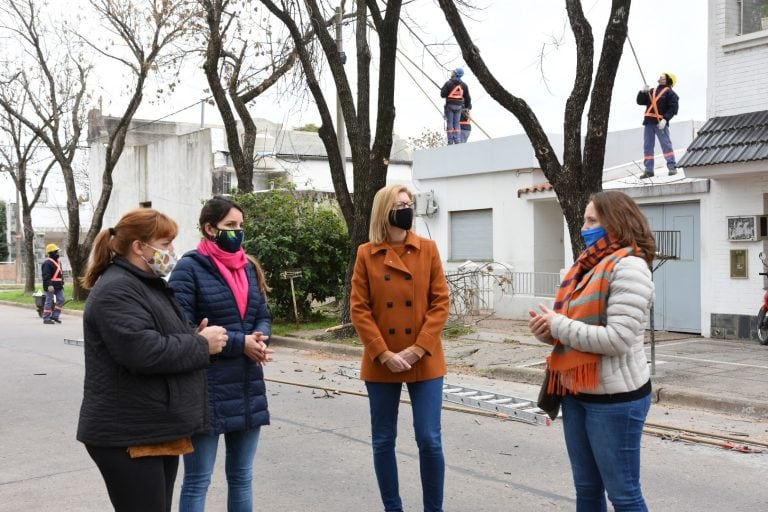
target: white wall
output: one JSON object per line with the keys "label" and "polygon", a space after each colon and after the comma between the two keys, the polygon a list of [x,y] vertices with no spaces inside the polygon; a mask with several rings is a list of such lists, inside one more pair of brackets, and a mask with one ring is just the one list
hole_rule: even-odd
{"label": "white wall", "polygon": [[[701,235],[702,265],[702,332],[706,334],[710,333],[710,317],[711,313],[750,315],[756,315],[763,294],[764,280],[758,273],[765,271],[758,258],[759,252],[767,252],[765,242],[731,242],[727,240],[727,216],[765,214],[763,194],[768,194],[768,172],[761,175],[736,179],[718,180],[711,180],[711,193],[702,198],[702,231]],[[748,249],[747,263],[748,279],[738,279],[730,278],[730,253],[732,249]]]}
{"label": "white wall", "polygon": [[[151,201],[152,207],[170,216],[179,223],[179,234],[175,242],[176,251],[180,254],[195,247],[199,239],[197,221],[202,203],[212,195],[211,173],[213,156],[210,131],[206,129],[184,135],[168,137],[148,146],[136,146],[126,147],[113,174],[114,185],[111,198],[104,219],[103,227],[114,226],[124,213],[140,206],[140,202]],[[94,144],[89,164],[97,166],[104,160],[103,148]],[[92,198],[98,198],[101,191],[100,173],[91,173]]]}
{"label": "white wall", "polygon": [[531,251],[534,233],[530,226],[534,208],[530,202],[518,198],[517,189],[532,185],[532,173],[528,171],[508,171],[455,177],[448,179],[428,179],[416,180],[416,187],[423,192],[432,190],[439,209],[432,217],[419,218],[428,229],[422,230],[419,223],[417,228],[421,234],[437,241],[442,258],[446,262],[446,268],[454,268],[464,261],[450,261],[450,211],[458,211],[493,208],[493,257],[495,261],[511,266],[514,262],[515,271],[533,272],[533,255]]}
{"label": "white wall", "polygon": [[768,110],[768,30],[760,31],[744,35],[737,35],[739,20],[739,3],[735,0],[709,0],[709,31],[707,111],[707,118],[725,116],[757,111]]}

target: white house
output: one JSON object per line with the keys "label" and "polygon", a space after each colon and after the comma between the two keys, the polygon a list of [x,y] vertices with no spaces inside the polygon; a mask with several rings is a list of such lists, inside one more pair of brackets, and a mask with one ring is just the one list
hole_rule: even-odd
{"label": "white house", "polygon": [[710,192],[702,201],[701,253],[706,264],[702,265],[701,287],[703,332],[714,337],[754,338],[755,318],[766,281],[758,274],[765,271],[758,257],[761,252],[767,252],[765,217],[768,212],[768,26],[761,26],[763,0],[709,0],[709,19],[707,121],[681,161],[687,176],[710,180]]}
{"label": "white house", "polygon": [[[421,231],[436,240],[449,270],[474,265],[492,269],[495,274],[510,274],[512,281],[501,280],[492,299],[495,313],[503,317],[526,319],[528,309],[547,297],[553,296],[559,283],[561,271],[572,263],[571,249],[566,225],[554,193],[539,167],[530,143],[524,134],[496,139],[415,152],[414,157],[414,178],[422,204],[428,199],[433,206],[429,212],[419,207]],[[636,198],[649,216],[653,229],[678,231],[683,258],[663,264],[656,272],[657,296],[655,319],[657,328],[695,332],[701,331],[701,313],[698,298],[683,300],[682,294],[698,285],[700,263],[698,255],[699,212],[696,204],[708,188],[708,181],[687,178],[682,171],[674,177],[663,176],[641,181],[637,177],[642,171],[642,127],[609,133],[606,144],[604,188],[619,188]],[[670,128],[678,157],[692,140],[700,123],[673,120]],[[556,153],[562,154],[563,136],[552,133],[549,138]],[[662,156],[657,154],[657,166],[664,168]]]}
{"label": "white house", "polygon": [[[169,215],[179,223],[180,232],[175,244],[178,253],[194,248],[199,240],[197,221],[202,203],[215,194],[228,193],[238,185],[229,153],[224,128],[219,126],[207,127],[191,124],[134,120],[129,131],[125,149],[113,174],[114,188],[104,219],[104,227],[112,226],[126,211],[142,206],[151,206]],[[298,190],[313,190],[332,193],[333,187],[324,147],[317,133],[283,129],[281,125],[258,118],[256,122],[258,129],[254,182],[254,190],[269,190],[278,178],[292,180]],[[104,136],[114,122],[114,118],[103,118],[95,110],[90,117],[89,144],[91,148],[89,170],[93,198],[101,193],[101,171],[105,160]],[[411,184],[411,154],[404,141],[394,137],[387,181]],[[351,161],[347,158],[348,187],[353,191]]]}

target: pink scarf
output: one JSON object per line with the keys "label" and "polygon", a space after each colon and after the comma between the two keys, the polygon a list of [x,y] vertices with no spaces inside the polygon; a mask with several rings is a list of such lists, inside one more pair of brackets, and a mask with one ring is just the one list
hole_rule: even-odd
{"label": "pink scarf", "polygon": [[245,318],[248,300],[249,285],[246,270],[248,260],[245,253],[242,248],[237,253],[231,253],[223,250],[214,242],[204,238],[198,245],[198,252],[211,258],[229,286],[233,293],[242,319]]}

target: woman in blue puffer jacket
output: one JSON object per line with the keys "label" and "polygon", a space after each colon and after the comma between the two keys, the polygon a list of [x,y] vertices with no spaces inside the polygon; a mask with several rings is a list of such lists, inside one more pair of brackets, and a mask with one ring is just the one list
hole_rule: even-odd
{"label": "woman in blue puffer jacket", "polygon": [[228,485],[228,512],[252,511],[252,484],[253,464],[261,426],[270,424],[262,365],[271,360],[271,350],[267,348],[271,331],[271,320],[266,303],[266,283],[258,263],[247,256],[243,249],[243,211],[237,204],[225,198],[214,197],[203,206],[198,224],[204,237],[195,250],[185,253],[172,273],[169,283],[189,319],[197,324],[207,319],[208,323],[227,328],[228,345],[207,370],[209,394],[212,412],[212,431],[192,436],[194,452],[184,456],[184,475],[179,508],[181,512],[203,512],[216,456],[219,435],[224,434],[226,446],[226,473]]}

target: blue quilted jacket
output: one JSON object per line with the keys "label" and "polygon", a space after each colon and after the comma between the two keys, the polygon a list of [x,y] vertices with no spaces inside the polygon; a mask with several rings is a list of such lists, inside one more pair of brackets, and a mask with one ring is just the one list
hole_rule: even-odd
{"label": "blue quilted jacket", "polygon": [[229,286],[210,258],[195,251],[190,251],[181,258],[171,275],[169,282],[178,302],[190,320],[196,324],[207,317],[210,325],[224,326],[227,330],[228,340],[224,350],[207,369],[209,394],[212,411],[211,423],[215,433],[220,433],[245,430],[269,424],[269,418],[263,369],[243,353],[245,336],[255,331],[261,331],[267,336],[271,336],[271,318],[266,305],[266,296],[261,292],[257,274],[253,265],[248,264],[249,296],[245,318],[241,318],[234,296]]}

